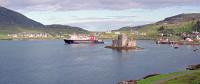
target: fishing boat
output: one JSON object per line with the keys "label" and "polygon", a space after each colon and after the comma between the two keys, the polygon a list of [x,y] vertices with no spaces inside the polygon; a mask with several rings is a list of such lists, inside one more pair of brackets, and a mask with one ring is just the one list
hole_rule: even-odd
{"label": "fishing boat", "polygon": [[176,43],[176,45],[175,43],[173,47],[176,49],[180,47],[179,44]]}
{"label": "fishing boat", "polygon": [[75,35],[71,35],[69,39],[64,39],[64,42],[67,44],[103,44],[104,42],[105,41],[97,39],[93,36],[91,35],[89,36],[85,35],[81,35],[73,34]]}

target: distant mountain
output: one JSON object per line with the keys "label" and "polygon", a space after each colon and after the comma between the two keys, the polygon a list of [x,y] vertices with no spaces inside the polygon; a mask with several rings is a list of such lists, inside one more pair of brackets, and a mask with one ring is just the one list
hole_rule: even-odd
{"label": "distant mountain", "polygon": [[66,25],[54,24],[52,25],[46,25],[46,27],[49,31],[51,29],[55,31],[56,32],[67,31],[69,33],[86,33],[90,31],[83,29],[79,27],[74,27]]}
{"label": "distant mountain", "polygon": [[29,32],[45,32],[53,34],[71,33],[75,33],[73,32],[79,33],[83,33],[88,32],[88,31],[78,27],[74,27],[65,25],[44,25],[41,23],[33,20],[15,11],[2,7],[0,7],[0,34],[2,33],[6,34],[4,33],[12,33]]}
{"label": "distant mountain", "polygon": [[139,26],[132,26],[134,27],[129,26],[123,27],[119,29],[115,30],[112,31],[128,31],[132,29],[135,30],[142,28],[142,27],[146,25],[141,25]]}
{"label": "distant mountain", "polygon": [[181,14],[174,16],[166,18],[162,21],[157,22],[157,24],[161,24],[159,23],[163,24],[162,23],[174,24],[182,22],[194,21],[192,20],[196,21],[194,20],[200,20],[200,13],[191,13],[189,14]]}
{"label": "distant mountain", "polygon": [[188,23],[189,24],[194,21],[194,22],[198,20],[200,20],[200,13],[189,13],[187,14],[181,14],[166,18],[164,20],[156,22],[156,23],[144,25],[132,27],[125,27],[121,28],[118,30],[116,31],[127,31],[131,29],[134,29],[139,30],[145,28],[154,28],[154,29],[160,26],[167,26],[169,27],[170,25],[170,28],[179,28],[183,26]]}
{"label": "distant mountain", "polygon": [[180,38],[176,35],[182,34],[180,33],[185,32],[191,33],[193,31],[200,31],[200,29],[199,24],[196,23],[199,23],[200,17],[200,13],[191,13],[189,14],[181,14],[174,16],[166,18],[164,20],[156,22],[157,23],[148,24],[139,26],[131,27],[124,27],[114,31],[136,31],[141,33],[145,33],[147,35],[143,36],[140,35],[136,36],[136,37],[140,39],[155,39],[159,37],[159,33],[161,32],[161,29],[163,29],[162,32],[165,32],[166,35],[172,35],[173,33],[173,37],[171,38]]}
{"label": "distant mountain", "polygon": [[12,26],[25,27],[40,28],[44,27],[44,25],[29,18],[19,13],[3,7],[0,7],[0,26]]}

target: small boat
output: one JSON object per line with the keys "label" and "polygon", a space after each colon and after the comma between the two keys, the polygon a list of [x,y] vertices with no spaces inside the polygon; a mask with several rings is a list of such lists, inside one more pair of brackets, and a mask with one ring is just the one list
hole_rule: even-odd
{"label": "small boat", "polygon": [[174,47],[174,45],[172,44],[170,44],[170,47]]}
{"label": "small boat", "polygon": [[195,48],[197,49],[192,50],[195,52],[199,50],[200,49]]}
{"label": "small boat", "polygon": [[64,39],[64,42],[67,44],[102,44],[105,42],[103,40],[99,40],[95,38],[95,37],[91,35],[92,36],[83,35],[79,35],[73,34],[75,35],[71,35],[70,39]]}
{"label": "small boat", "polygon": [[179,44],[174,44],[174,46],[172,46],[176,49],[180,47]]}

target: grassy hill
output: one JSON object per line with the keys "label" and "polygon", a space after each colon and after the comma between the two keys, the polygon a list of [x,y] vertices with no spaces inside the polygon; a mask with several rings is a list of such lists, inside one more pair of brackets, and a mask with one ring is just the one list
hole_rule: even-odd
{"label": "grassy hill", "polygon": [[159,75],[147,78],[147,79],[138,80],[137,83],[140,84],[199,84],[200,82],[200,70],[193,70],[191,71],[187,70],[189,71],[174,72],[172,73]]}
{"label": "grassy hill", "polygon": [[79,27],[74,27],[66,25],[63,25],[55,24],[53,25],[46,25],[45,31],[47,32],[60,33],[60,34],[65,33],[69,33],[67,34],[74,33],[86,33],[90,32]]}
{"label": "grassy hill", "polygon": [[194,29],[193,28],[195,24],[199,19],[200,21],[200,13],[192,13],[190,14],[181,14],[174,16],[166,18],[164,20],[151,24],[144,25],[140,26],[132,27],[125,27],[121,28],[118,30],[116,31],[128,31],[132,30],[140,32],[146,32],[148,37],[155,38],[157,37],[159,33],[158,29],[162,27],[175,33],[178,34],[182,32],[192,32]]}

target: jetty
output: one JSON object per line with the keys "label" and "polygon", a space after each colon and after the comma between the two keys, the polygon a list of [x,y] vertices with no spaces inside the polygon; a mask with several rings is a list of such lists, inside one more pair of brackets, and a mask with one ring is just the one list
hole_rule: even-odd
{"label": "jetty", "polygon": [[107,48],[121,50],[137,49],[142,49],[136,46],[136,40],[132,38],[133,39],[129,38],[128,37],[128,36],[124,34],[120,34],[122,35],[118,35],[116,39],[112,40],[112,45],[104,47]]}

